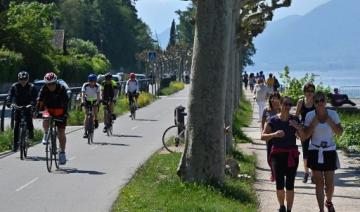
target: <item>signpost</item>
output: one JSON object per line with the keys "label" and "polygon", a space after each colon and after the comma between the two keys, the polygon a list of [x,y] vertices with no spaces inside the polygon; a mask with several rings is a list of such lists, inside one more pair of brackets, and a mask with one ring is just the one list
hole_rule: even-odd
{"label": "signpost", "polygon": [[156,59],[156,52],[150,51],[152,52],[148,52],[148,57],[149,61],[155,61]]}

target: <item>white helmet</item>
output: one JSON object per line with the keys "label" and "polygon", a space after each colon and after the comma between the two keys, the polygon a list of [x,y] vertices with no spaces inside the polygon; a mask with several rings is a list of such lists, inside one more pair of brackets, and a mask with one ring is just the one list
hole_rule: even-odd
{"label": "white helmet", "polygon": [[51,72],[47,73],[44,77],[44,80],[46,84],[51,83],[53,83],[57,81],[57,77],[55,73]]}

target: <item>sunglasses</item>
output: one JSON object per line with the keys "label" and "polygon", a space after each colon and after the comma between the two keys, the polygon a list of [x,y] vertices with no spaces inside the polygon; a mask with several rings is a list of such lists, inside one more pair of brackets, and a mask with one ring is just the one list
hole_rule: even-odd
{"label": "sunglasses", "polygon": [[309,93],[314,93],[316,91],[312,90],[307,90],[304,92]]}
{"label": "sunglasses", "polygon": [[284,102],[283,105],[286,106],[291,107],[292,105],[292,103],[290,102]]}
{"label": "sunglasses", "polygon": [[277,98],[274,98],[270,99],[270,101],[279,101],[281,100]]}
{"label": "sunglasses", "polygon": [[319,99],[317,99],[314,101],[316,105],[317,104],[321,102],[322,103],[326,102],[325,101],[325,99],[323,98]]}

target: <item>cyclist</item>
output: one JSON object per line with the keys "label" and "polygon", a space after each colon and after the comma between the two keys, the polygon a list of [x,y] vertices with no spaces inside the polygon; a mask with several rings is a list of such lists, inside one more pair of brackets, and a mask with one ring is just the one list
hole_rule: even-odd
{"label": "cyclist", "polygon": [[93,104],[92,106],[93,110],[94,118],[94,124],[95,128],[98,128],[98,105],[100,101],[100,86],[97,82],[97,76],[94,74],[90,74],[88,77],[88,82],[84,83],[81,90],[82,94],[81,104],[86,107],[85,108],[85,116],[84,125],[85,131],[83,137],[83,138],[87,138],[86,127],[87,125],[87,113],[88,107],[86,106]]}
{"label": "cyclist", "polygon": [[[36,90],[33,84],[29,82],[29,75],[26,71],[22,71],[18,73],[18,82],[14,83],[10,88],[6,100],[6,105],[9,109],[13,102],[18,106],[35,105],[37,94]],[[19,137],[19,126],[21,117],[20,116],[20,111],[15,111],[15,123],[14,130],[13,151],[16,152],[19,145],[18,141]],[[28,134],[29,139],[33,139],[34,135],[33,129],[34,129],[32,118],[31,109],[28,109],[25,113],[27,125],[29,132],[29,136]]]}
{"label": "cyclist", "polygon": [[[60,144],[59,160],[59,164],[62,165],[66,164],[66,154],[65,156],[66,141],[65,130],[66,126],[67,112],[69,99],[64,86],[58,83],[56,74],[52,72],[48,72],[44,77],[45,85],[41,89],[38,96],[37,101],[37,109],[43,110],[44,109],[48,111],[51,116],[62,117],[64,121],[55,123],[58,129],[58,136]],[[42,142],[44,144],[46,144],[47,140],[49,125],[49,121],[44,119],[43,124],[44,132],[44,136]]]}
{"label": "cyclist", "polygon": [[125,90],[125,94],[128,96],[129,100],[129,106],[132,99],[134,96],[135,98],[135,103],[137,108],[138,106],[137,101],[139,94],[139,83],[137,79],[136,80],[136,75],[133,73],[131,73],[129,74],[130,78],[126,83]]}
{"label": "cyclist", "polygon": [[[115,121],[116,117],[113,113],[114,109],[114,103],[116,103],[116,98],[118,94],[119,91],[117,83],[113,80],[112,81],[112,77],[111,73],[107,73],[106,75],[105,73],[105,79],[101,84],[101,91],[102,101],[103,105],[108,105],[109,103],[110,110],[112,114],[112,117]],[[106,133],[107,131],[106,126],[104,126],[103,132]],[[103,118],[106,119],[106,117]]]}

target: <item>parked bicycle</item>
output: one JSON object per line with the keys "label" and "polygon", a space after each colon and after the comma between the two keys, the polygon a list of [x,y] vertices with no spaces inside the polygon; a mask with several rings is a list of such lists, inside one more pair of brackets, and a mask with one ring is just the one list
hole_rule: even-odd
{"label": "parked bicycle", "polygon": [[104,115],[104,124],[106,128],[106,130],[107,136],[111,136],[113,131],[113,115],[110,109],[110,101],[107,101],[106,106],[105,104]]}
{"label": "parked bicycle", "polygon": [[32,108],[32,105],[22,106],[18,106],[14,104],[11,105],[13,106],[11,106],[13,110],[20,111],[20,116],[19,131],[18,133],[19,137],[19,141],[20,155],[20,159],[23,160],[27,157],[27,154],[28,148],[30,145],[28,141],[28,129],[26,119],[25,112]]}
{"label": "parked bicycle", "polygon": [[46,145],[45,149],[46,155],[46,163],[48,172],[51,172],[52,168],[52,163],[54,162],[56,168],[59,169],[57,141],[58,134],[56,124],[56,122],[64,122],[64,118],[51,116],[47,111],[43,111],[42,114],[42,118],[45,119],[49,120],[49,128],[48,135],[46,139]]}
{"label": "parked bicycle", "polygon": [[174,120],[175,124],[167,128],[164,132],[162,137],[162,141],[164,148],[168,151],[172,153],[175,152],[182,152],[184,148],[185,144],[185,131],[186,129],[184,117],[187,115],[184,111],[185,111],[185,107],[181,106],[179,106],[175,108],[174,115]]}

